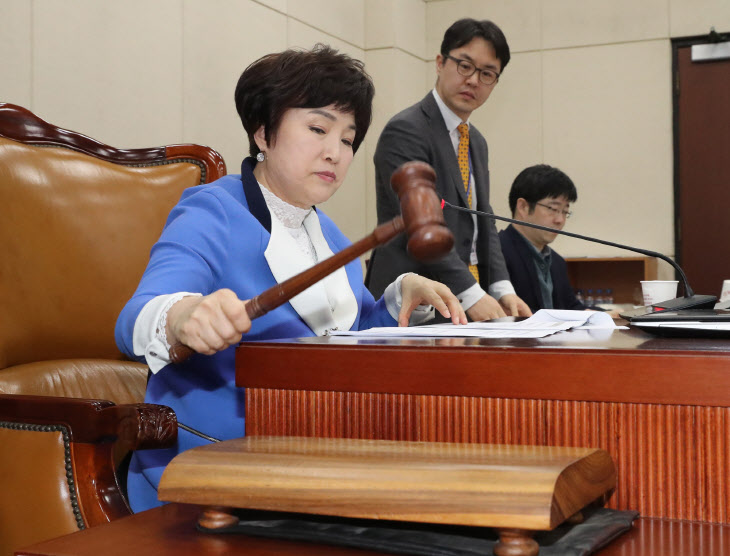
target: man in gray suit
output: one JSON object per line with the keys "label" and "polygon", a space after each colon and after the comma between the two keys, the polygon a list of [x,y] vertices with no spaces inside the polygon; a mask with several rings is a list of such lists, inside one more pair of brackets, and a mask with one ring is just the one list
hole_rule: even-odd
{"label": "man in gray suit", "polygon": [[[416,159],[429,163],[437,173],[436,193],[451,204],[492,212],[489,202],[488,150],[486,141],[476,128],[468,122],[471,113],[486,101],[511,57],[503,32],[493,22],[463,19],[456,22],[446,31],[436,63],[437,77],[435,87],[423,100],[394,116],[385,127],[379,139],[375,154],[378,223],[385,223],[400,214],[399,201],[390,184],[391,174],[403,163]],[[531,310],[515,293],[503,258],[494,220],[446,208],[444,217],[455,238],[455,245],[449,254],[435,263],[421,263],[406,253],[407,238],[404,233],[372,253],[365,284],[377,298],[401,273],[414,272],[446,284],[457,296],[470,319],[477,321],[510,315],[530,316]]]}

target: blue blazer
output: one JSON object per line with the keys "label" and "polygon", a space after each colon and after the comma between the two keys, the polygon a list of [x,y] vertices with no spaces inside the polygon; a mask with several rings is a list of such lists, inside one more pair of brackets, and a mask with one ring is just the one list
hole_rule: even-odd
{"label": "blue blazer", "polygon": [[[544,308],[534,261],[524,238],[511,224],[499,233],[502,251],[512,283],[518,296],[535,312],[540,309]],[[581,310],[586,308],[581,302],[577,300],[567,274],[567,266],[565,260],[556,251],[552,250],[550,271],[553,284],[553,308],[558,309]]]}
{"label": "blue blazer", "polygon": [[[248,158],[243,161],[241,175],[228,175],[212,183],[187,189],[171,212],[161,236],[152,249],[148,265],[136,291],[119,316],[115,330],[116,342],[123,353],[142,362],[133,352],[133,330],[136,319],[144,305],[156,296],[182,291],[209,294],[222,288],[230,288],[242,300],[250,299],[276,284],[276,270],[271,267],[264,254],[270,242],[272,225],[271,217],[253,172],[256,160]],[[169,365],[150,377],[145,402],[167,405],[175,411],[179,422],[218,440],[245,436],[244,390],[235,386],[234,346],[211,356],[196,354],[180,365]],[[180,428],[176,445],[168,449],[136,451],[133,456],[128,479],[128,494],[133,511],[141,511],[161,504],[157,499],[157,486],[164,468],[176,454],[209,441]],[[252,322],[251,331],[243,336],[244,341],[312,336],[316,334],[290,303],[286,303]],[[345,266],[347,280],[357,302],[357,314],[351,329],[398,325],[386,309],[383,298],[377,302],[364,286],[360,261],[355,260]],[[318,212],[322,235],[334,254],[351,244],[329,218]]]}

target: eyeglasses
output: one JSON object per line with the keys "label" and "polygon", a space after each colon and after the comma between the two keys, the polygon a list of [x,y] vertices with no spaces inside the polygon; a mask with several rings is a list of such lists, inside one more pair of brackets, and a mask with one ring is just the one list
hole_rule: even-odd
{"label": "eyeglasses", "polygon": [[445,58],[453,60],[457,65],[457,72],[464,77],[471,77],[475,72],[479,71],[479,78],[480,82],[486,85],[492,85],[498,81],[500,74],[490,69],[479,69],[472,63],[466,60],[453,57],[449,55],[445,55]]}
{"label": "eyeglasses", "polygon": [[572,211],[559,209],[549,205],[537,202],[535,204],[540,206],[549,210],[552,215],[562,214],[563,217],[567,219],[571,217]]}

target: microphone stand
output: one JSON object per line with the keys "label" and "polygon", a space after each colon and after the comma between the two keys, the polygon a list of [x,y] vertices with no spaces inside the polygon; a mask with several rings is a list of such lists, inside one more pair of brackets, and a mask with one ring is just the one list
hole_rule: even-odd
{"label": "microphone stand", "polygon": [[442,208],[446,206],[455,210],[516,224],[610,246],[631,251],[648,256],[656,257],[668,263],[676,270],[680,277],[684,288],[684,296],[652,305],[650,311],[645,308],[625,312],[619,316],[628,320],[641,315],[667,310],[674,311],[690,309],[711,309],[717,301],[717,296],[695,294],[690,285],[684,272],[676,262],[661,253],[616,243],[591,237],[500,216],[490,213],[469,209],[452,204],[442,199]]}

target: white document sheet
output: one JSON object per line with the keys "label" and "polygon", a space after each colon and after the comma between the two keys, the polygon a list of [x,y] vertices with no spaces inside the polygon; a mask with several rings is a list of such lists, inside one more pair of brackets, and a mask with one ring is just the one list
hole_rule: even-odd
{"label": "white document sheet", "polygon": [[466,337],[489,338],[540,338],[563,330],[576,329],[612,329],[617,328],[612,319],[607,313],[590,311],[552,310],[541,309],[527,319],[515,322],[476,322],[463,325],[454,325],[449,323],[412,327],[381,327],[358,331],[330,331],[329,335],[375,337]]}
{"label": "white document sheet", "polygon": [[659,327],[674,328],[698,330],[711,330],[730,331],[730,323],[724,322],[693,321],[689,320],[687,321],[673,321],[651,322],[642,322],[632,323],[636,326],[641,327]]}

